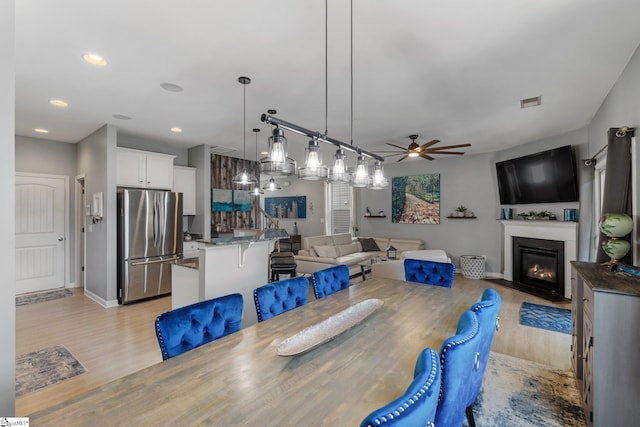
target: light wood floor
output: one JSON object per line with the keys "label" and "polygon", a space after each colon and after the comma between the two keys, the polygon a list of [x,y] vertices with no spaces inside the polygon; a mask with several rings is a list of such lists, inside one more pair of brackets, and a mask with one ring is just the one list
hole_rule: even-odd
{"label": "light wood floor", "polygon": [[[34,412],[54,405],[120,377],[162,361],[154,330],[154,321],[157,315],[171,309],[170,296],[130,305],[104,309],[83,295],[82,290],[76,289],[73,296],[53,301],[16,307],[16,356],[60,344],[64,345],[87,369],[86,373],[20,397],[16,399],[16,416],[27,416]],[[525,301],[568,308],[571,304],[557,304],[505,287],[480,280],[469,280],[457,273],[454,287],[474,294],[479,298],[486,287],[494,287],[501,295],[503,302],[500,314],[501,329],[496,333],[492,347],[493,351],[541,363],[553,368],[570,369],[570,336],[563,334],[519,325],[519,307]],[[359,285],[366,286],[366,281]]]}

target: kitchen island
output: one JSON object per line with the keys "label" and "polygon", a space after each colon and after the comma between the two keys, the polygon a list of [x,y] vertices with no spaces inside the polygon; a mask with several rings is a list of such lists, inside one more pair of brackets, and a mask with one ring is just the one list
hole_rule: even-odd
{"label": "kitchen island", "polygon": [[198,256],[197,263],[193,260],[180,260],[172,265],[172,309],[188,305],[193,303],[234,293],[239,293],[243,295],[244,301],[243,328],[258,322],[253,297],[253,290],[269,282],[269,255],[273,250],[276,240],[253,240],[249,238],[230,238],[216,239],[210,239],[198,240]]}

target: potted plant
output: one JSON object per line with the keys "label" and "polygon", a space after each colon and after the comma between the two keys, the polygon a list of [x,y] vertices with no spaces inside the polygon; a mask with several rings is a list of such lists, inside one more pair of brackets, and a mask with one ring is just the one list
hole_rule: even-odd
{"label": "potted plant", "polygon": [[459,205],[455,210],[455,216],[460,217],[464,217],[468,209],[463,205]]}

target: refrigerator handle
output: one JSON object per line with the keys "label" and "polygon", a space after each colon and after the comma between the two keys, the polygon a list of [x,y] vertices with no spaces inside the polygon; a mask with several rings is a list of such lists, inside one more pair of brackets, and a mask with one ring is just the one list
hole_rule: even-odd
{"label": "refrigerator handle", "polygon": [[135,266],[152,264],[165,263],[181,259],[177,256],[173,256],[175,257],[163,259],[151,261],[145,261],[131,262],[131,266]]}

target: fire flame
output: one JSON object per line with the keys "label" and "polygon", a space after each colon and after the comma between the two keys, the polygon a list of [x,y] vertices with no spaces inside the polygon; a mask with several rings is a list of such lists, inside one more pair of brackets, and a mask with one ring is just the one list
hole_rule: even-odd
{"label": "fire flame", "polygon": [[533,265],[528,271],[528,276],[538,279],[553,282],[555,282],[555,271],[549,271],[542,267],[538,264]]}

